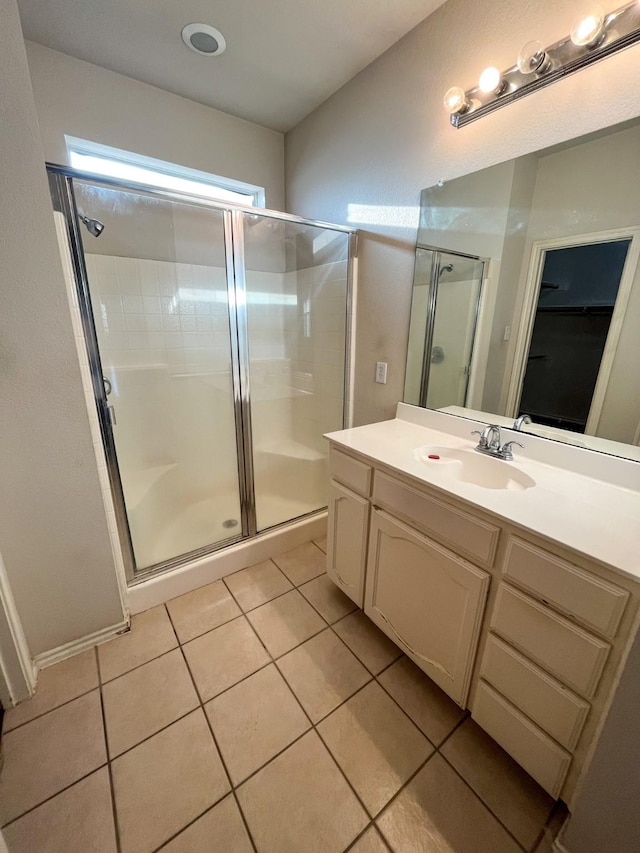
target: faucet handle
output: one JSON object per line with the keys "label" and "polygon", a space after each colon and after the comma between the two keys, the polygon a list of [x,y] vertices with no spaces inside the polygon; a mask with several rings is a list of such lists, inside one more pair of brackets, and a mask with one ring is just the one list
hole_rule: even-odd
{"label": "faucet handle", "polygon": [[483,447],[487,447],[487,438],[483,431],[478,430],[474,430],[469,434],[476,435],[480,436],[478,446]]}
{"label": "faucet handle", "polygon": [[512,447],[515,445],[519,447],[524,449],[524,445],[517,441],[512,440],[505,443],[500,450],[501,454],[504,459],[508,461],[513,459]]}

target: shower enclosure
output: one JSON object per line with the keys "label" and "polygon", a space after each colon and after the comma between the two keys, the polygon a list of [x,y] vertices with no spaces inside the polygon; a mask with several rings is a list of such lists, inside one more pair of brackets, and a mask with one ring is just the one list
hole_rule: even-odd
{"label": "shower enclosure", "polygon": [[182,563],[326,507],[326,452],[322,435],[347,423],[352,260],[355,236],[351,229],[311,222],[283,214],[220,204],[193,197],[92,177],[67,168],[48,166],[54,209],[64,217],[94,395],[125,565],[130,581]]}
{"label": "shower enclosure", "polygon": [[412,404],[435,409],[466,405],[473,358],[473,350],[486,262],[478,257],[417,245],[409,336],[404,401]]}

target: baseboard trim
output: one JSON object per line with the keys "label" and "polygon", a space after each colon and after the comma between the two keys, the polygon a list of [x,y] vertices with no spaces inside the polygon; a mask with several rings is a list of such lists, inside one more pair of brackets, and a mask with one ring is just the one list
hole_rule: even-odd
{"label": "baseboard trim", "polygon": [[123,621],[53,649],[38,655],[34,658],[34,664],[38,671],[55,664],[107,641],[128,630],[130,625],[129,620]]}
{"label": "baseboard trim", "polygon": [[37,676],[37,670],[32,659],[17,609],[4,563],[0,556],[0,698],[7,709],[34,695]]}
{"label": "baseboard trim", "polygon": [[303,544],[326,535],[327,515],[325,511],[308,518],[301,519],[276,530],[270,531],[224,549],[190,564],[154,577],[129,587],[127,595],[127,604],[131,614],[139,613],[233,573]]}
{"label": "baseboard trim", "polygon": [[556,839],[552,844],[552,849],[553,853],[570,853],[567,849],[561,842]]}

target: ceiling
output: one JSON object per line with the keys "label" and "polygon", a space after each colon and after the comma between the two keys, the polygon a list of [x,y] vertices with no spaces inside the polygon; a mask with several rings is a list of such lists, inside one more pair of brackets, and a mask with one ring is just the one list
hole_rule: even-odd
{"label": "ceiling", "polygon": [[[279,131],[287,131],[445,1],[435,0],[230,0],[18,0],[25,37],[48,47]],[[186,48],[181,39],[181,27],[192,22],[207,23],[219,29],[227,40],[227,50],[218,57],[203,57]]]}

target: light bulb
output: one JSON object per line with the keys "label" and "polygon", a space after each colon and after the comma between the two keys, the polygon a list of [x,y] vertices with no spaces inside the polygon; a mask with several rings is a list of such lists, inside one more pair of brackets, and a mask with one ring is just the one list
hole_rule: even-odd
{"label": "light bulb", "polygon": [[518,55],[517,62],[517,66],[520,72],[525,75],[536,72],[543,73],[549,69],[551,63],[540,41],[535,40],[529,42],[523,46]]}
{"label": "light bulb", "polygon": [[495,67],[487,67],[481,74],[478,83],[478,87],[480,91],[486,94],[492,93],[499,94],[503,91],[505,85],[500,71]]}
{"label": "light bulb", "polygon": [[577,21],[571,31],[570,39],[577,46],[594,46],[599,40],[603,32],[605,15],[602,7],[595,7],[588,15]]}
{"label": "light bulb", "polygon": [[470,104],[466,97],[464,90],[460,87],[454,86],[449,89],[446,93],[443,100],[444,107],[450,115],[460,114],[465,112],[469,109]]}

